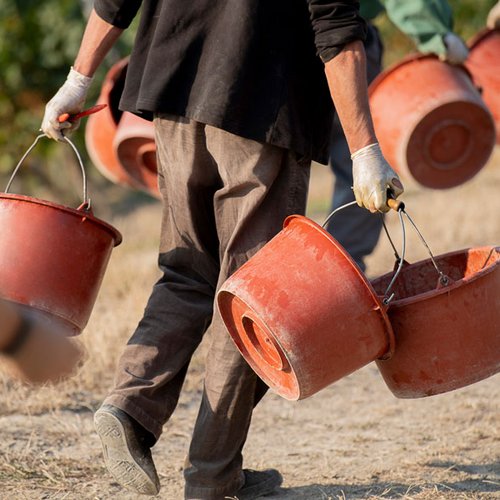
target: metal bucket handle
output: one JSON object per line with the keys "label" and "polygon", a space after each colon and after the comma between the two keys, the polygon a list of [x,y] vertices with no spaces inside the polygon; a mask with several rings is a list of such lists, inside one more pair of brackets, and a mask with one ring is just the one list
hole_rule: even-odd
{"label": "metal bucket handle", "polygon": [[[421,241],[429,253],[431,261],[439,276],[439,283],[443,286],[447,286],[453,281],[440,270],[435,260],[434,256],[422,234],[413,220],[406,211],[404,202],[394,199],[390,190],[387,191],[388,199],[387,203],[390,208],[398,213],[402,232],[402,237],[401,254],[399,254],[392,240],[386,225],[382,219],[382,221],[385,232],[394,251],[396,259],[394,274],[384,294],[383,304],[387,307],[394,298],[396,294],[390,293],[404,265],[409,263],[405,262],[406,244],[406,230],[403,215],[405,215],[417,233]],[[337,208],[330,213],[322,225],[324,229],[330,220],[337,212],[358,203],[355,200]]]}
{"label": "metal bucket handle", "polygon": [[[80,155],[76,147],[73,143],[68,137],[64,137],[64,141],[68,143],[74,151],[78,161],[82,174],[83,191],[82,195],[83,199],[83,203],[78,207],[78,210],[82,210],[90,212],[91,208],[91,203],[88,197],[87,188],[87,178],[85,169]],[[5,189],[5,193],[8,193],[13,181],[25,159],[34,148],[37,144],[40,139],[44,137],[49,137],[45,134],[38,135],[33,143],[24,154],[16,166],[9,180]]]}

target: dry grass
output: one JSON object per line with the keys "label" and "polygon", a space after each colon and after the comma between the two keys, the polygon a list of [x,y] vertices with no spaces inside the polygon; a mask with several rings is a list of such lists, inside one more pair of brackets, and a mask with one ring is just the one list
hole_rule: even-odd
{"label": "dry grass", "polygon": [[[275,497],[299,500],[342,499],[482,500],[500,498],[500,440],[498,376],[466,389],[438,397],[415,401],[395,400],[382,385],[377,371],[371,365],[303,402],[291,403],[271,394],[257,409],[247,449],[247,461],[254,467],[278,465],[285,476],[288,490]],[[114,217],[110,221],[124,234],[124,243],[115,250],[88,327],[80,338],[87,351],[87,361],[78,374],[60,385],[37,388],[24,386],[3,377],[0,383],[0,498],[107,498],[134,499],[109,479],[101,463],[99,445],[92,428],[91,413],[100,403],[113,381],[114,367],[124,345],[140,318],[152,285],[158,277],[156,261],[160,212],[160,204],[147,204],[126,215]],[[488,165],[475,179],[461,187],[442,192],[426,190],[407,182],[406,206],[436,254],[464,247],[500,243],[500,153],[498,149]],[[164,492],[160,497],[170,500],[181,498],[182,485],[181,468],[196,411],[203,370],[202,350],[195,355],[178,410],[166,427],[166,436],[155,449]],[[327,168],[315,165],[313,172],[308,214],[321,222],[327,214],[333,178]],[[368,262],[368,275],[375,276],[393,268],[393,252],[383,237]],[[427,258],[425,250],[410,230],[408,260]],[[397,242],[399,238],[397,216],[390,215],[387,223]]]}

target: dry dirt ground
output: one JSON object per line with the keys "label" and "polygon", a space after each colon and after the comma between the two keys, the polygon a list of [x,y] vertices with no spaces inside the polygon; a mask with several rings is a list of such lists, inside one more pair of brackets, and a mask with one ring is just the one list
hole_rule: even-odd
{"label": "dry dirt ground", "polygon": [[[284,475],[282,491],[269,499],[319,500],[336,499],[500,499],[500,379],[497,375],[468,387],[438,396],[415,400],[398,400],[389,392],[373,363],[305,400],[291,403],[270,392],[256,410],[245,452],[245,465],[250,468],[277,467]],[[22,386],[4,377],[0,381],[0,499],[136,499],[112,481],[102,464],[100,446],[92,424],[92,415],[112,383],[113,369],[121,349],[140,317],[151,286],[158,274],[155,267],[159,212],[159,204],[150,204],[110,221],[124,233],[124,243],[115,250],[90,322],[81,339],[88,351],[87,363],[72,379],[54,387],[34,388]],[[500,243],[500,153],[499,149],[484,170],[466,185],[447,191],[430,191],[407,182],[405,198],[408,211],[416,221],[435,254],[466,247]],[[194,358],[179,406],[153,451],[162,484],[161,499],[178,500],[182,498],[182,465],[197,410],[203,374],[203,344]],[[331,190],[331,178],[327,167],[314,166],[308,215],[320,221],[324,219]],[[369,261],[368,275],[375,276],[392,269],[393,253],[384,237]],[[412,233],[408,244],[410,261],[427,257],[425,251]],[[398,242],[398,218],[394,214],[387,219]]]}

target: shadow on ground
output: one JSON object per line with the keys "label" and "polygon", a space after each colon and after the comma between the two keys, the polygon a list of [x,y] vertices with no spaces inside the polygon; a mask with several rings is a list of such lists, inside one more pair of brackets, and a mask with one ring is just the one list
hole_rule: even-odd
{"label": "shadow on ground", "polygon": [[[315,484],[289,488],[281,488],[275,495],[265,497],[269,500],[325,500],[332,499],[365,500],[369,498],[399,499],[405,498],[409,495],[413,496],[432,489],[433,495],[457,493],[480,494],[491,494],[500,492],[500,482],[486,479],[471,479],[454,482],[432,483],[418,485],[386,482],[379,482],[363,485],[353,485],[339,484],[321,485]],[[465,470],[470,468],[462,469],[457,468],[457,470]]]}

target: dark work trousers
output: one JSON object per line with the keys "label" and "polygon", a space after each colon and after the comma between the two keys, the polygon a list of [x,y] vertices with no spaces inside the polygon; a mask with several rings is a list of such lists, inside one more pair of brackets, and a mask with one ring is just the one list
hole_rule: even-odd
{"label": "dark work trousers", "polygon": [[214,305],[215,292],[227,278],[281,229],[284,219],[292,213],[304,214],[310,171],[310,161],[298,160],[294,153],[278,147],[252,141],[195,121],[168,115],[160,115],[154,118],[163,209],[159,263],[163,275],[154,287],[141,321],[127,345],[119,362],[115,387],[105,401],[124,410],[158,439],[164,425],[175,409],[190,360],[210,324],[203,395],[185,467],[186,497],[218,500],[240,488],[243,483],[242,464],[242,449],[246,439],[253,409],[268,389],[254,373],[236,349]]}
{"label": "dark work trousers", "polygon": [[[378,214],[373,214],[364,208],[354,205],[341,210],[334,215],[326,228],[342,246],[346,249],[363,271],[365,270],[364,258],[373,251],[378,241],[382,227],[382,216]],[[352,165],[349,148],[339,120],[335,117],[330,153],[330,165],[335,177],[335,183],[332,201],[331,211],[355,199],[352,188],[353,184]],[[365,44],[367,63],[367,75],[369,84],[381,71],[383,48],[377,29],[373,25],[369,24],[368,38]]]}

